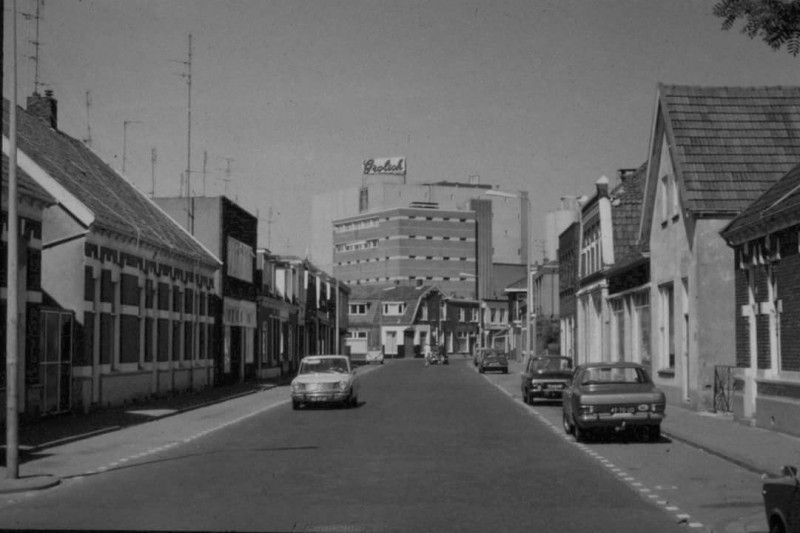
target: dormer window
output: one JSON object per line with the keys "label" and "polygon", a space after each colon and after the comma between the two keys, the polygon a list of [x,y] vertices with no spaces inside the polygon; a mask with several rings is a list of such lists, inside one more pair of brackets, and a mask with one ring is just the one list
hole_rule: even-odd
{"label": "dormer window", "polygon": [[383,304],[383,312],[384,316],[402,316],[406,310],[407,304],[403,302],[387,302]]}

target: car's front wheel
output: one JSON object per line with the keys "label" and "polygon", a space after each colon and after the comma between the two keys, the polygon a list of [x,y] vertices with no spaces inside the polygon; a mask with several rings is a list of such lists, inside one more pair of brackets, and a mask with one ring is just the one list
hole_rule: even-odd
{"label": "car's front wheel", "polygon": [[348,404],[349,407],[353,408],[358,406],[358,398],[357,394],[355,394],[351,393]]}
{"label": "car's front wheel", "polygon": [[661,431],[660,424],[656,424],[648,427],[648,440],[651,442],[656,442],[660,441],[661,435]]}
{"label": "car's front wheel", "polygon": [[298,410],[300,407],[300,402],[296,400],[292,400],[292,406],[293,410]]}

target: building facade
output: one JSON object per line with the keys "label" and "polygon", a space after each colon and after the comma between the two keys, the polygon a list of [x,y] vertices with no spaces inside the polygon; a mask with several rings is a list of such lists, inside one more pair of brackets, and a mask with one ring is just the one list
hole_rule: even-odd
{"label": "building facade", "polygon": [[224,265],[216,274],[213,310],[216,318],[215,369],[216,384],[232,383],[255,377],[257,368],[255,355],[257,312],[256,257],[257,239],[257,218],[225,196],[184,198],[180,197],[163,197],[153,199],[156,203],[210,250],[223,260]]}
{"label": "building facade", "polygon": [[[214,319],[210,311],[219,260],[139,191],[80,142],[57,129],[57,101],[49,91],[44,96],[35,94],[27,100],[29,112],[17,110],[18,166],[56,201],[43,211],[41,226],[41,289],[49,311],[43,314],[44,340],[55,343],[60,337],[49,332],[60,330],[63,347],[36,344],[40,358],[58,357],[59,363],[42,369],[45,392],[40,401],[42,411],[65,410],[64,397],[73,409],[122,404],[155,395],[200,389],[209,385],[213,379],[213,339]],[[49,399],[50,392],[57,390],[60,400],[54,404]],[[4,108],[4,132],[8,132],[7,104]]]}
{"label": "building facade", "polygon": [[759,427],[800,435],[797,422],[800,418],[800,338],[796,326],[800,311],[800,238],[800,166],[797,166],[735,218],[721,233],[735,252],[735,348],[736,360],[729,404],[714,406],[733,412],[736,419],[751,420]]}
{"label": "building facade", "polygon": [[649,242],[650,260],[650,299],[653,373],[656,384],[666,392],[669,402],[700,410],[713,409],[715,402],[715,375],[736,365],[735,321],[731,314],[719,310],[736,308],[734,253],[718,233],[761,194],[790,170],[800,158],[800,148],[794,140],[800,136],[800,87],[699,87],[659,85],[649,152],[641,230]]}

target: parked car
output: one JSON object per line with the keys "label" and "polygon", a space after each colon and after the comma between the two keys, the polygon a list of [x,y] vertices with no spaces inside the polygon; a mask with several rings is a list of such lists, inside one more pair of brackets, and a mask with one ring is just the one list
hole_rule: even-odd
{"label": "parked car", "polygon": [[574,434],[577,441],[585,441],[594,432],[604,429],[625,430],[629,428],[643,429],[651,441],[659,441],[661,433],[661,423],[665,416],[666,401],[664,393],[655,386],[647,372],[641,365],[630,362],[602,362],[579,365],[575,370],[569,387],[564,390],[562,403],[563,425],[566,432]]}
{"label": "parked car", "polygon": [[800,479],[797,467],[791,466],[784,466],[779,477],[765,477],[762,490],[769,533],[800,533]]}
{"label": "parked car", "polygon": [[569,386],[573,371],[572,359],[566,357],[556,356],[534,356],[528,360],[526,367],[521,376],[521,389],[523,401],[528,404],[533,404],[536,398],[562,398],[563,391]]}
{"label": "parked car", "polygon": [[384,364],[384,357],[383,350],[380,349],[376,350],[370,350],[366,353],[365,360],[366,364],[375,363],[380,364]]}
{"label": "parked car", "polygon": [[306,404],[317,404],[336,403],[346,406],[355,407],[358,403],[358,395],[360,388],[359,381],[348,357],[343,355],[316,355],[304,357],[301,361],[298,373],[291,383],[291,391],[292,405],[295,410]]}
{"label": "parked car", "polygon": [[504,373],[508,373],[508,361],[506,353],[503,350],[495,348],[488,348],[483,350],[478,366],[479,373],[483,373],[488,370],[502,371]]}

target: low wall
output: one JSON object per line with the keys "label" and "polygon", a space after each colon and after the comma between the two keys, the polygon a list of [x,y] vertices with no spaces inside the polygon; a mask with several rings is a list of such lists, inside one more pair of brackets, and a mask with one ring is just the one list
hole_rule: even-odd
{"label": "low wall", "polygon": [[138,372],[118,372],[101,375],[100,382],[100,404],[105,407],[123,405],[138,400],[143,400],[150,396],[150,387],[152,376],[151,371],[140,371]]}
{"label": "low wall", "polygon": [[800,418],[800,383],[794,382],[767,380],[756,380],[757,389],[755,422],[756,426],[789,434],[800,436],[800,426],[798,422]]}

